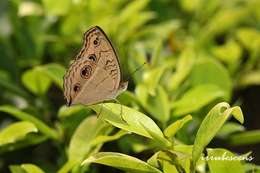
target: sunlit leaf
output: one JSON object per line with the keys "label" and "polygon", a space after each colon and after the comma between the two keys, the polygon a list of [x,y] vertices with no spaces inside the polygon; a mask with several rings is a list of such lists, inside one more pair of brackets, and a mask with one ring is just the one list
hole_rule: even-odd
{"label": "sunlit leaf", "polygon": [[212,84],[218,86],[225,94],[225,99],[229,99],[231,93],[232,85],[232,81],[230,76],[226,68],[222,65],[209,57],[207,58],[202,58],[197,61],[196,62],[193,67],[191,73],[190,77],[191,85],[194,86],[205,84]]}
{"label": "sunlit leaf", "polygon": [[173,101],[172,107],[174,110],[174,114],[177,116],[182,115],[193,112],[198,110],[204,106],[209,105],[210,103],[218,98],[223,98],[225,94],[218,86],[210,84],[206,84],[202,85],[197,85],[196,87],[192,88],[185,93],[184,94],[180,99],[174,102]]}
{"label": "sunlit leaf", "polygon": [[22,139],[23,138],[28,134],[33,132],[37,132],[38,130],[34,124],[30,122],[26,121],[21,121],[23,122],[17,122],[12,124],[0,131],[0,146],[5,145],[9,143],[13,143],[17,141]]}
{"label": "sunlit leaf", "polygon": [[45,94],[48,89],[50,86],[51,82],[50,78],[44,75],[42,75],[41,68],[39,67],[35,67],[35,68],[28,70],[22,75],[22,81],[26,88],[32,92],[32,93],[40,95]]}
{"label": "sunlit leaf", "polygon": [[240,108],[241,107],[236,106],[234,107],[230,107],[229,103],[222,102],[213,107],[206,116],[202,122],[196,135],[196,136],[194,144],[192,156],[193,166],[195,165],[199,158],[202,153],[203,149],[206,147],[216,134],[232,114],[234,118],[235,118],[241,123],[245,122],[244,121],[242,112]]}
{"label": "sunlit leaf", "polygon": [[85,119],[78,127],[74,133],[71,139],[68,150],[69,160],[76,160],[81,161],[86,155],[90,153],[93,146],[91,145],[97,136],[106,134],[109,132],[108,129],[109,125],[104,122],[101,120],[94,116],[90,116]]}
{"label": "sunlit leaf", "polygon": [[185,117],[181,119],[176,121],[168,126],[164,131],[165,136],[169,138],[174,137],[174,136],[177,132],[178,130],[182,128],[184,124],[185,124],[189,121],[192,120],[192,116],[190,115],[189,115],[185,116]]}
{"label": "sunlit leaf", "polygon": [[22,164],[21,167],[28,173],[44,173],[44,171],[37,166],[32,164]]}
{"label": "sunlit leaf", "polygon": [[96,154],[95,154],[86,159],[82,164],[95,163],[97,163],[113,167],[126,171],[138,172],[157,173],[161,173],[161,171],[156,168],[151,166],[145,162],[134,157],[129,156],[124,154],[112,152],[101,152]]}
{"label": "sunlit leaf", "polygon": [[[92,109],[98,113],[100,113],[100,116],[106,121],[114,126],[115,126],[124,130],[131,132],[150,138],[154,139],[154,136],[155,138],[166,146],[170,145],[168,140],[166,139],[165,138],[162,132],[158,126],[154,123],[154,121],[144,114],[133,109],[122,105],[111,103],[106,103],[104,104],[91,106]],[[149,129],[149,131],[146,130]]]}
{"label": "sunlit leaf", "polygon": [[[209,158],[208,162],[210,172],[215,173],[220,173],[218,172],[225,173],[234,173],[232,172],[241,173],[245,173],[244,168],[241,163],[240,160],[231,160],[232,156],[234,159],[236,156],[236,155],[225,149],[207,149],[208,157]],[[211,159],[210,158],[220,158],[219,157],[224,159],[220,160],[222,159],[217,160]],[[226,160],[227,159],[229,160]]]}
{"label": "sunlit leaf", "polygon": [[48,136],[57,140],[58,136],[57,132],[53,129],[47,126],[45,123],[31,115],[25,112],[23,112],[16,108],[12,106],[7,105],[3,105],[1,106],[0,107],[0,111],[3,112],[7,113],[17,118],[18,119],[25,121],[29,121],[33,123],[37,128],[39,131]]}

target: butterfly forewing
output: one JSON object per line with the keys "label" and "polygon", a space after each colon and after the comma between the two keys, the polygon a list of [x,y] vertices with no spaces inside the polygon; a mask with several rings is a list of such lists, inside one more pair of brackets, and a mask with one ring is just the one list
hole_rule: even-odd
{"label": "butterfly forewing", "polygon": [[111,43],[103,31],[98,27],[93,27],[87,31],[84,35],[84,43],[83,47],[70,67],[64,78],[64,94],[66,98],[68,103],[75,104],[79,103],[87,105],[94,104],[105,100],[109,100],[115,97],[121,89],[120,87],[121,73],[118,59],[115,51]]}

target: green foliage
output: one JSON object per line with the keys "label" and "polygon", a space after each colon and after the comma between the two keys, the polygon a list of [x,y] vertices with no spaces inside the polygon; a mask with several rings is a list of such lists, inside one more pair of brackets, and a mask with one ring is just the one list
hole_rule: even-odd
{"label": "green foliage", "polygon": [[[2,92],[0,96],[0,172],[27,173],[59,172],[64,173],[102,172],[105,170],[97,164],[113,167],[128,172],[187,173],[198,172],[202,173],[237,172],[260,172],[260,168],[256,164],[240,161],[204,160],[205,157],[237,156],[240,154],[223,148],[212,148],[215,137],[232,146],[256,144],[260,142],[260,130],[248,130],[242,125],[249,115],[242,113],[240,91],[260,84],[260,33],[259,29],[260,15],[260,0],[231,0],[227,2],[222,0],[179,0],[175,1],[135,0],[130,1],[112,0],[55,0],[34,0],[30,1],[10,0],[0,2],[0,50],[1,54],[0,71],[0,88]],[[63,77],[70,63],[82,45],[82,35],[90,27],[96,25],[102,27],[109,37],[118,53],[123,73],[123,79],[129,79],[129,88],[117,98],[121,104],[105,103],[88,106],[79,105],[67,107],[63,98]],[[27,152],[32,151],[22,158],[18,157],[19,151]],[[233,122],[234,117],[240,122]],[[135,73],[131,73],[140,67]]]}

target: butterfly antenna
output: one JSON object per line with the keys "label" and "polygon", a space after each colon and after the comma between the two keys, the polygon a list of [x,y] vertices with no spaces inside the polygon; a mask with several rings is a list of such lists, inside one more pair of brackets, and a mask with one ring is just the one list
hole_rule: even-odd
{"label": "butterfly antenna", "polygon": [[130,73],[129,78],[128,76],[127,81],[131,80],[130,79],[130,75],[131,76],[138,71],[143,68],[143,66],[147,64],[147,62],[144,62],[141,66],[137,67],[134,71]]}

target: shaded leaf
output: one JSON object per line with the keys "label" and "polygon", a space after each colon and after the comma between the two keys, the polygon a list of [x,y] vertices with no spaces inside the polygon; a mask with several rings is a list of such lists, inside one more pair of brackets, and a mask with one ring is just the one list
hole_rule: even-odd
{"label": "shaded leaf", "polygon": [[231,136],[230,135],[229,142],[232,145],[242,145],[255,144],[260,143],[260,130],[249,130],[251,131],[247,131],[240,133],[235,134]]}
{"label": "shaded leaf", "polygon": [[38,130],[49,137],[56,139],[58,138],[58,133],[53,129],[47,126],[45,123],[38,119],[33,116],[33,115],[23,112],[16,108],[12,106],[7,105],[4,105],[0,106],[0,111],[3,112],[7,113],[17,118],[18,119],[25,121],[29,121],[31,122],[36,126]]}

